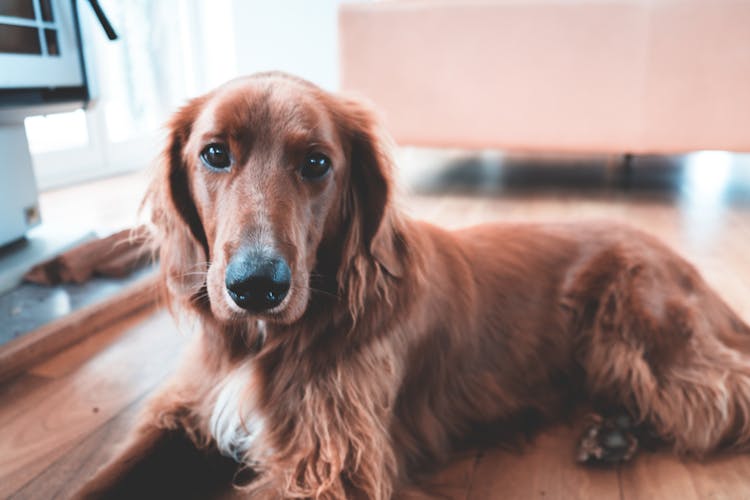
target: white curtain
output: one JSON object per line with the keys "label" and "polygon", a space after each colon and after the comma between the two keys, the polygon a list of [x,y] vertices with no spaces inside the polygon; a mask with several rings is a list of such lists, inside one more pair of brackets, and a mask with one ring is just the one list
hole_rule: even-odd
{"label": "white curtain", "polygon": [[236,72],[231,0],[102,0],[101,4],[120,36],[119,40],[112,42],[107,40],[85,1],[79,1],[86,51],[94,60],[94,92],[98,97],[88,110],[43,117],[32,117],[27,120],[27,133],[34,160],[38,184],[43,189],[142,168],[148,165],[157,152],[162,140],[162,124],[177,107],[188,99],[234,76]]}

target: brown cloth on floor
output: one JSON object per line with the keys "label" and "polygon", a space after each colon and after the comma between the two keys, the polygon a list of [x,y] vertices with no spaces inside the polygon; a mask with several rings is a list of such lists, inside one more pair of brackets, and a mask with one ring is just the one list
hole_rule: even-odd
{"label": "brown cloth on floor", "polygon": [[110,277],[123,277],[149,262],[152,257],[147,244],[149,232],[145,226],[140,226],[134,229],[128,229],[113,234],[105,238],[98,239],[82,244],[47,261],[40,263],[29,270],[24,277],[26,281],[38,284],[49,285],[56,285],[62,283],[82,283],[91,278],[94,274]]}

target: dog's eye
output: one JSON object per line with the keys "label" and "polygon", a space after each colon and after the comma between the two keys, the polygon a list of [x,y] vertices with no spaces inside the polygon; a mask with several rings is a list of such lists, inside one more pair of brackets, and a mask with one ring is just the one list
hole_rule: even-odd
{"label": "dog's eye", "polygon": [[210,167],[217,169],[226,169],[230,167],[231,163],[231,158],[227,146],[220,143],[212,143],[208,145],[201,151],[200,156],[203,162]]}
{"label": "dog's eye", "polygon": [[306,157],[300,171],[301,175],[306,179],[318,179],[323,177],[331,168],[331,160],[326,156],[320,153],[313,153],[306,156]]}

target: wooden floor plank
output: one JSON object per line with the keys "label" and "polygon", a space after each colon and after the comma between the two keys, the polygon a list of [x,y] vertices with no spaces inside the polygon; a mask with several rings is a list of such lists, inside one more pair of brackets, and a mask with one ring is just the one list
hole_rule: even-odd
{"label": "wooden floor plank", "polygon": [[598,469],[579,466],[574,459],[574,451],[578,436],[569,426],[557,426],[543,432],[521,452],[511,452],[498,449],[486,452],[481,458],[475,471],[471,489],[468,496],[468,500],[478,500],[498,498],[521,499],[545,499],[552,500],[583,499],[620,500],[620,489],[617,469]]}
{"label": "wooden floor plank", "polygon": [[140,410],[147,399],[146,394],[126,407],[91,433],[87,435],[77,444],[38,474],[37,478],[33,478],[10,497],[14,500],[26,499],[31,500],[42,499],[69,498],[75,492],[111,457],[117,446],[129,432]]}
{"label": "wooden floor plank", "polygon": [[623,499],[633,500],[651,498],[673,498],[683,500],[701,500],[694,485],[687,466],[679,460],[671,457],[667,458],[660,454],[641,453],[632,463],[621,471],[621,485],[623,493]]}
{"label": "wooden floor plank", "polygon": [[157,301],[156,285],[157,281],[156,275],[152,274],[141,279],[126,288],[121,295],[106,298],[100,303],[93,304],[74,311],[64,317],[8,342],[0,347],[0,381],[8,380],[29,369],[30,367],[102,330],[114,323],[153,308]]}
{"label": "wooden floor plank", "polygon": [[471,485],[478,462],[480,453],[475,450],[458,454],[447,464],[439,469],[431,476],[423,479],[416,485],[398,493],[398,500],[425,500],[439,498],[445,500],[467,500]]}
{"label": "wooden floor plank", "polygon": [[79,443],[81,439],[95,430],[152,389],[166,376],[178,357],[184,338],[177,334],[171,320],[165,312],[158,312],[136,327],[119,342],[95,356],[70,375],[49,382],[28,393],[11,407],[0,406],[0,498],[16,491]]}
{"label": "wooden floor plank", "polygon": [[[29,394],[37,390],[42,386],[46,385],[51,381],[47,377],[26,373],[16,378],[11,382],[0,385],[0,413],[4,408],[6,412],[10,412],[14,414],[22,410],[22,402],[27,398]],[[2,422],[0,422],[1,429]]]}
{"label": "wooden floor plank", "polygon": [[94,335],[89,336],[80,342],[49,358],[33,366],[27,373],[48,378],[59,378],[69,374],[80,368],[84,362],[110,346],[131,330],[143,322],[145,318],[156,312],[156,308],[152,310],[147,309],[126,317],[116,322],[116,328],[108,328]]}
{"label": "wooden floor plank", "polygon": [[[746,455],[723,455],[714,456],[703,462],[687,461],[685,466],[700,499],[723,499],[750,498],[750,456]],[[665,457],[664,460],[674,460],[674,457]]]}
{"label": "wooden floor plank", "polygon": [[621,480],[624,500],[633,500],[653,498],[673,498],[681,500],[726,499],[743,499],[750,498],[750,455],[719,455],[711,457],[703,462],[688,459],[682,460],[675,457],[667,451],[652,453],[641,453],[633,463],[622,469]]}

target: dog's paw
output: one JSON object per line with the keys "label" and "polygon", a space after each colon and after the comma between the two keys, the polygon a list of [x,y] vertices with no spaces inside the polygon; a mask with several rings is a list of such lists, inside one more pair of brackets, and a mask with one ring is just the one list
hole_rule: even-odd
{"label": "dog's paw", "polygon": [[635,454],[638,448],[638,440],[635,434],[635,426],[633,420],[626,414],[604,417],[597,414],[587,416],[588,423],[579,442],[576,457],[579,463],[594,465],[598,464],[609,465],[618,464],[630,460]]}

